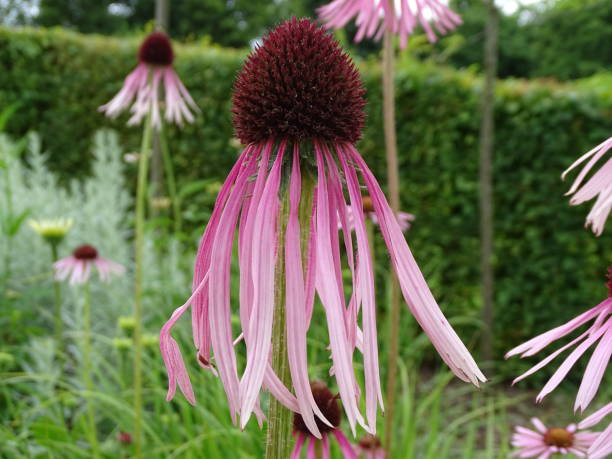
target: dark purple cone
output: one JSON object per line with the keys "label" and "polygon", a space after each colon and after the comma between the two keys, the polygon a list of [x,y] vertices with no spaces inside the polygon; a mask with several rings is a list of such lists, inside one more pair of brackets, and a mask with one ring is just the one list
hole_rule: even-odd
{"label": "dark purple cone", "polygon": [[[331,431],[340,426],[341,416],[341,411],[337,400],[339,396],[333,394],[323,382],[316,381],[311,383],[311,388],[315,402],[325,417],[335,428],[332,428],[315,417],[316,424],[322,434]],[[294,416],[294,430],[301,432],[307,435],[312,435],[305,424],[301,415],[297,413]]]}
{"label": "dark purple cone", "polygon": [[357,70],[349,57],[333,37],[310,20],[293,18],[274,29],[263,39],[263,44],[248,57],[235,82],[233,100],[234,125],[238,138],[245,144],[273,139],[310,140],[354,143],[360,139],[365,119],[365,92]]}
{"label": "dark purple cone", "polygon": [[80,260],[91,260],[97,258],[98,254],[97,250],[91,245],[86,244],[76,248],[73,252],[74,257]]}
{"label": "dark purple cone", "polygon": [[139,60],[147,64],[161,66],[169,66],[173,63],[174,55],[170,39],[164,33],[158,32],[154,32],[147,37],[140,46],[138,53]]}

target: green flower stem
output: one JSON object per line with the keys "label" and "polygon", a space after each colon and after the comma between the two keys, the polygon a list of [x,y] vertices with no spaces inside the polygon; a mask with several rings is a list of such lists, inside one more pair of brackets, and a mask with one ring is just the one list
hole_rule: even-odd
{"label": "green flower stem", "polygon": [[[57,356],[61,375],[63,367],[63,323],[61,315],[62,306],[61,295],[61,287],[59,282],[54,279],[53,281],[54,297],[55,308],[54,321],[54,333],[57,350]],[[52,263],[58,262],[58,244],[54,243],[50,243],[51,249]]]}
{"label": "green flower stem", "polygon": [[[385,140],[387,167],[389,199],[392,211],[397,214],[399,207],[399,182],[395,111],[394,84],[394,64],[395,58],[394,37],[392,32],[385,31],[383,50],[383,107]],[[392,457],[392,444],[395,402],[396,396],[397,369],[399,341],[400,299],[399,283],[396,275],[392,272],[391,279],[391,299],[389,319],[389,328],[390,332],[386,390],[385,437],[384,445],[388,457]],[[393,1],[389,5],[393,10]]]}
{"label": "green flower stem", "polygon": [[[289,186],[286,182],[284,188],[281,192],[282,200],[279,216],[278,247],[278,256],[275,275],[275,296],[274,317],[272,341],[272,367],[280,379],[287,387],[291,388],[291,376],[288,362],[286,328],[285,301],[285,259],[284,261],[286,227],[289,214]],[[268,424],[265,459],[286,459],[290,454],[292,443],[293,413],[271,396],[268,417]],[[315,182],[313,178],[307,174],[302,173],[302,188],[299,213],[301,232],[300,236],[303,262],[307,251],[310,229],[310,221]]]}
{"label": "green flower stem", "polygon": [[134,445],[134,455],[137,459],[142,457],[143,433],[142,429],[143,419],[143,391],[142,368],[143,346],[142,340],[143,320],[142,294],[143,285],[144,230],[148,167],[148,159],[150,154],[152,129],[151,114],[149,113],[145,123],[139,159],[138,180],[137,184],[136,207],[135,236],[135,260],[134,289],[135,293],[134,310],[134,318],[135,322],[133,340],[134,338],[133,359],[133,387],[134,429],[133,433]]}
{"label": "green flower stem", "polygon": [[180,234],[182,222],[180,207],[180,201],[177,192],[174,170],[172,159],[169,149],[164,127],[162,123],[158,134],[161,148],[169,197],[171,201],[173,210],[173,217],[174,231],[175,235]]}
{"label": "green flower stem", "polygon": [[82,363],[83,381],[86,394],[86,407],[87,429],[87,434],[90,445],[92,449],[92,454],[94,458],[100,457],[100,454],[96,431],[95,416],[93,405],[91,398],[94,388],[92,377],[92,371],[91,322],[91,311],[90,290],[89,283],[85,282],[83,286],[84,303],[83,304],[83,332],[82,355]]}

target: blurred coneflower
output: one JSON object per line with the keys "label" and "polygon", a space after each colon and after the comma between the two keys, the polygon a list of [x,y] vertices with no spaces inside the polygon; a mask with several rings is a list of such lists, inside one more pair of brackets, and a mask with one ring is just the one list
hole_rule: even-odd
{"label": "blurred coneflower", "polygon": [[578,424],[571,424],[566,427],[556,427],[548,428],[537,418],[532,418],[531,421],[536,430],[529,429],[521,426],[516,426],[511,441],[512,446],[518,449],[512,455],[516,457],[525,458],[537,457],[541,459],[546,459],[555,454],[566,455],[572,454],[581,457],[586,457],[590,447],[600,434],[599,432],[583,431]]}
{"label": "blurred coneflower", "polygon": [[77,247],[70,256],[62,259],[54,263],[55,275],[57,280],[62,281],[70,277],[69,282],[71,285],[76,284],[83,284],[87,282],[94,266],[97,270],[100,278],[104,281],[109,281],[111,274],[121,275],[125,272],[125,268],[119,264],[99,256],[98,251],[92,246],[87,244]]}
{"label": "blurred coneflower", "polygon": [[354,18],[357,29],[354,41],[359,42],[365,38],[373,38],[379,40],[383,35],[385,30],[395,34],[399,35],[401,48],[405,48],[408,42],[408,38],[413,34],[416,27],[421,26],[426,33],[429,41],[433,43],[438,39],[431,23],[441,35],[453,29],[462,23],[460,16],[454,12],[439,0],[334,0],[327,4],[318,9],[319,18],[329,27],[338,29],[343,27]]}
{"label": "blurred coneflower", "polygon": [[[363,196],[362,199],[364,216],[369,218],[374,225],[378,225],[379,222],[373,207],[372,200],[369,196]],[[398,211],[395,215],[402,232],[405,232],[409,230],[411,226],[411,222],[415,219],[415,215],[402,211]],[[346,220],[347,227],[350,231],[354,231],[354,218],[351,207],[347,205],[346,212],[347,217]],[[342,223],[339,219],[339,224],[338,228],[342,230]]]}
{"label": "blurred coneflower", "polygon": [[600,385],[612,352],[612,266],[608,271],[608,297],[596,306],[564,324],[546,332],[514,348],[506,354],[506,358],[520,354],[522,358],[534,355],[555,341],[564,337],[588,322],[593,321],[590,327],[573,340],[558,349],[522,375],[515,379],[513,383],[518,382],[542,368],[567,349],[576,346],[539,393],[537,397],[538,403],[558,386],[581,356],[591,347],[596,346],[588,363],[580,385],[575,403],[574,410],[584,410],[593,399]]}
{"label": "blurred coneflower", "polygon": [[359,441],[356,446],[356,450],[363,459],[386,459],[386,453],[382,445],[381,440],[377,436],[370,434],[365,434]]}
{"label": "blurred coneflower", "polygon": [[[470,354],[443,315],[409,249],[398,222],[374,176],[354,146],[364,126],[364,89],[352,61],[332,36],[307,19],[292,19],[275,28],[249,57],[236,81],[233,99],[234,123],[238,136],[246,146],[219,193],[196,257],[192,297],[175,311],[160,333],[160,346],[169,376],[168,400],[174,396],[177,383],[190,402],[194,403],[193,391],[176,341],[169,336],[172,327],[187,308],[192,307],[192,329],[200,365],[218,372],[226,391],[232,418],[245,426],[264,387],[284,406],[299,413],[311,433],[320,438],[319,421],[325,419],[311,391],[308,372],[306,335],[313,313],[315,292],[320,300],[327,320],[333,369],[345,413],[354,433],[356,422],[373,433],[375,429],[377,407],[383,403],[379,377],[373,267],[366,230],[361,189],[366,188],[408,306],[444,360],[459,378],[477,385],[485,379]],[[247,352],[245,373],[239,378],[231,323],[230,292],[230,266],[236,228],[240,275],[240,324]],[[352,295],[347,303],[344,293],[337,222],[343,223],[346,260],[352,274]],[[360,391],[353,365],[353,355],[356,349],[363,353],[366,422],[359,409]],[[289,389],[269,361],[287,358]],[[348,205],[354,217],[354,237],[346,227]],[[286,348],[276,348],[277,333],[286,334]]]}
{"label": "blurred coneflower", "polygon": [[338,443],[344,459],[357,459],[357,455],[353,447],[340,429],[342,414],[338,402],[338,395],[334,395],[324,383],[317,381],[311,383],[311,388],[314,400],[324,417],[329,422],[325,423],[318,419],[316,420],[317,426],[321,434],[320,438],[313,436],[310,430],[306,425],[304,420],[299,413],[295,413],[293,423],[295,441],[295,445],[289,459],[300,459],[302,450],[306,449],[308,458],[313,458],[318,457],[315,452],[319,447],[321,452],[321,457],[326,458],[330,458],[330,448],[329,437],[333,435]]}
{"label": "blurred coneflower", "polygon": [[585,227],[591,226],[593,233],[598,236],[603,232],[606,220],[612,207],[612,158],[609,158],[589,179],[585,181],[586,176],[597,162],[612,148],[612,137],[611,137],[576,160],[562,175],[562,180],[571,171],[588,159],[589,160],[579,173],[566,195],[573,195],[570,201],[570,205],[578,205],[593,198],[597,198],[586,219]]}
{"label": "blurred coneflower", "polygon": [[164,89],[165,113],[165,121],[182,125],[184,120],[191,122],[195,119],[191,111],[199,109],[173,68],[174,55],[171,42],[168,36],[161,32],[153,32],[144,40],[139,49],[138,55],[139,63],[135,69],[127,76],[121,89],[113,99],[98,109],[111,118],[115,118],[130,106],[131,117],[128,122],[129,125],[137,124],[150,114],[153,127],[161,129],[160,104],[160,87]]}

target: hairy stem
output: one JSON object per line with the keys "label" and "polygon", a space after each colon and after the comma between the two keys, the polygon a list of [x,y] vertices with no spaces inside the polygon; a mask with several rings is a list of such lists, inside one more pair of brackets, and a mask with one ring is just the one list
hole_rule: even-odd
{"label": "hairy stem", "polygon": [[[55,341],[57,349],[57,354],[58,366],[60,370],[60,378],[63,370],[63,322],[61,314],[62,310],[61,292],[61,288],[60,284],[57,280],[53,279],[54,301],[54,329]],[[52,264],[58,261],[58,243],[50,243],[51,251]]]}
{"label": "hairy stem", "polygon": [[[287,348],[285,304],[285,267],[284,258],[286,226],[289,214],[289,188],[287,184],[282,191],[282,198],[281,209],[279,214],[278,251],[275,276],[275,302],[272,347],[272,367],[280,379],[287,387],[291,388],[291,377],[288,359]],[[284,459],[289,456],[292,442],[293,413],[271,396],[268,417],[268,426],[265,459]],[[310,216],[314,191],[314,179],[307,174],[303,174],[299,214],[301,236],[302,260],[306,258],[310,228]]]}
{"label": "hairy stem", "polygon": [[145,123],[139,159],[139,164],[136,203],[135,242],[135,266],[134,289],[135,293],[134,310],[135,325],[133,338],[134,342],[133,356],[134,360],[133,367],[133,387],[134,399],[133,403],[134,413],[134,430],[133,434],[135,449],[134,454],[136,458],[142,458],[142,446],[143,440],[142,435],[143,397],[142,365],[143,345],[142,341],[143,319],[143,309],[142,305],[144,238],[145,213],[147,184],[148,160],[151,148],[151,133],[152,129],[150,113]]}
{"label": "hairy stem", "polygon": [[[393,212],[397,214],[399,207],[399,179],[394,98],[394,49],[393,34],[385,30],[383,54],[383,103],[384,125],[388,181],[389,202]],[[396,275],[392,272],[391,279],[391,299],[389,319],[389,347],[386,392],[385,437],[385,448],[389,457],[391,457],[392,433],[393,426],[396,389],[400,308],[400,295],[399,286]]]}

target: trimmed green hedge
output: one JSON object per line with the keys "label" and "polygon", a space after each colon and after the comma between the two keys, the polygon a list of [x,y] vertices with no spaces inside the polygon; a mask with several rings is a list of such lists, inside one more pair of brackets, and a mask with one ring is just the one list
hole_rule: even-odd
{"label": "trimmed green hedge", "polygon": [[[498,85],[496,105],[495,199],[496,300],[496,328],[497,356],[530,336],[556,325],[605,297],[604,276],[612,247],[609,228],[599,240],[582,228],[589,206],[569,207],[563,194],[570,184],[560,182],[560,174],[577,156],[612,134],[612,101],[581,87],[547,81],[503,81]],[[398,65],[397,86],[398,133],[402,186],[402,207],[418,216],[409,234],[409,241],[444,309],[451,314],[479,318],[478,213],[478,107],[480,80],[474,75],[406,60]],[[0,107],[19,102],[19,108],[8,124],[8,131],[17,137],[30,130],[38,130],[57,170],[68,176],[86,174],[93,131],[104,126],[119,130],[128,151],[138,149],[140,129],[124,127],[125,117],[111,123],[95,110],[118,90],[125,75],[134,67],[137,40],[78,35],[60,30],[0,29]],[[180,185],[211,176],[221,182],[235,159],[240,146],[232,138],[230,99],[232,82],[246,52],[192,45],[177,47],[176,69],[202,110],[195,124],[182,130],[170,129],[170,139]],[[379,70],[375,62],[361,62],[369,97],[367,130],[359,148],[383,183],[385,175]]]}

